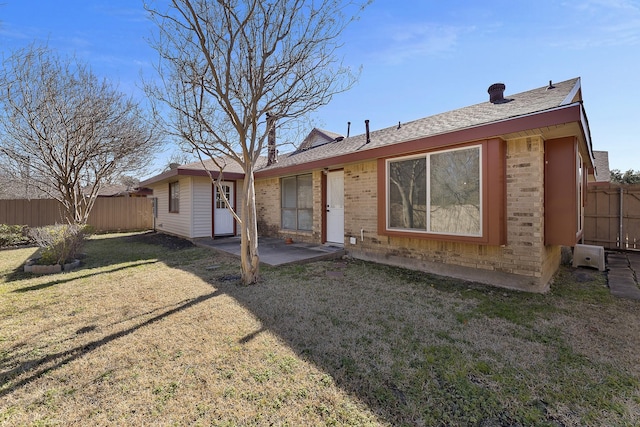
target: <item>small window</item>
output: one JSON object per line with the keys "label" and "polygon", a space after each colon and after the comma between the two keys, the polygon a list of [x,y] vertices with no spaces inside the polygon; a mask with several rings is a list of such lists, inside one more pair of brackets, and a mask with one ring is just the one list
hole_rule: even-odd
{"label": "small window", "polygon": [[179,181],[169,183],[169,212],[174,213],[179,213]]}
{"label": "small window", "polygon": [[[229,185],[221,185],[221,188],[220,187],[216,187],[216,209],[227,209],[228,204],[224,201],[226,200],[230,200],[231,194],[231,189]],[[222,188],[223,193],[224,191],[224,197],[222,197],[221,189]]]}
{"label": "small window", "polygon": [[313,208],[313,197],[312,176],[310,174],[284,178],[281,181],[281,221],[283,229],[308,231],[312,230]]}

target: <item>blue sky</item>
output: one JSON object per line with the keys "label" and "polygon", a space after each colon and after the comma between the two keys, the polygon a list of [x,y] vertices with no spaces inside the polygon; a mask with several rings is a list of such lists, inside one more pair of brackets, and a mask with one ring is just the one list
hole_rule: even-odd
{"label": "blue sky", "polygon": [[[549,80],[560,81],[581,76],[583,96],[595,150],[609,151],[610,168],[640,170],[640,10],[640,1],[620,0],[552,1],[486,0],[482,2],[454,0],[443,1],[375,0],[347,30],[342,54],[346,65],[362,69],[358,84],[348,92],[335,96],[332,103],[316,112],[313,118],[318,127],[345,134],[348,121],[352,122],[351,135],[364,133],[364,119],[369,119],[372,130],[386,127],[488,100],[487,88],[494,82],[505,82],[507,95],[547,85]],[[43,42],[65,54],[73,54],[91,65],[97,75],[111,79],[121,91],[142,97],[139,82],[141,73],[147,78],[153,78],[152,63],[158,58],[146,41],[153,27],[138,0],[4,0],[0,8],[0,49],[4,55],[34,41]]]}

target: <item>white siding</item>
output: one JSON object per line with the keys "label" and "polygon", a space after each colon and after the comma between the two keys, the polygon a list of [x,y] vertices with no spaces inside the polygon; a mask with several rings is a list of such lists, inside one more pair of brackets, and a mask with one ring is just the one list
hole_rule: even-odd
{"label": "white siding", "polygon": [[[157,230],[189,238],[193,237],[191,234],[191,201],[192,199],[191,178],[187,177],[180,177],[179,182],[180,199],[179,204],[179,213],[169,213],[169,183],[167,181],[149,186],[153,189],[153,197],[157,197],[158,201],[158,216],[156,220],[156,228]],[[175,182],[175,180],[171,180],[170,182]]]}
{"label": "white siding", "polygon": [[193,228],[192,233],[192,237],[210,237],[212,233],[212,184],[210,178],[206,177],[193,177],[192,220]]}

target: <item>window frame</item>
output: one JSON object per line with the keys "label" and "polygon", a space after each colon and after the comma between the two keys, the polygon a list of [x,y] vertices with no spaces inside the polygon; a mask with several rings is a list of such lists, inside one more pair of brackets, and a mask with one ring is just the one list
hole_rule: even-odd
{"label": "window frame", "polygon": [[[301,232],[313,232],[313,174],[309,173],[307,174],[303,174],[284,177],[280,178],[280,197],[281,221],[280,225],[282,230]],[[299,201],[300,180],[301,176],[310,179],[311,189],[311,207],[299,207]],[[285,207],[285,188],[284,181],[295,179],[295,207],[289,206]],[[295,214],[291,217],[295,218],[295,227],[291,228],[285,227],[285,212],[290,212]],[[300,228],[300,220],[301,214],[306,214],[308,218],[310,218],[309,228]]]}
{"label": "window frame", "polygon": [[[386,159],[385,164],[386,184],[386,230],[393,231],[437,235],[482,238],[483,229],[482,225],[483,221],[483,175],[482,166],[483,156],[481,143],[462,147],[451,148],[431,151],[409,156]],[[477,233],[473,233],[438,231],[432,231],[433,221],[431,198],[433,188],[432,177],[432,157],[442,154],[463,151],[465,150],[477,150],[478,154],[479,206],[479,228]],[[425,212],[424,229],[418,228],[406,228],[390,225],[391,219],[390,211],[391,205],[391,188],[390,169],[392,163],[415,160],[425,158],[425,169],[424,174],[425,184]]]}
{"label": "window frame", "polygon": [[179,213],[180,191],[180,181],[174,181],[169,183],[168,212],[171,213]]}
{"label": "window frame", "polygon": [[[506,190],[506,143],[501,137],[484,140],[477,140],[467,143],[453,144],[446,146],[378,158],[377,175],[378,234],[391,237],[413,238],[417,239],[490,245],[505,245],[507,241]],[[388,161],[413,158],[424,156],[429,153],[436,153],[459,148],[468,148],[474,146],[480,146],[480,174],[481,234],[476,236],[436,233],[428,231],[388,228],[388,202],[389,198],[388,189]]]}

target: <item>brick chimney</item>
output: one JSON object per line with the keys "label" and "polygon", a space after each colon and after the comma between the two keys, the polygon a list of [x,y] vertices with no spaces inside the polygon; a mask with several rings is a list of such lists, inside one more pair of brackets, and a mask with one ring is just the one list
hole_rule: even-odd
{"label": "brick chimney", "polygon": [[267,145],[268,149],[267,166],[277,163],[276,135],[276,117],[267,112],[266,116],[266,120],[268,129]]}

